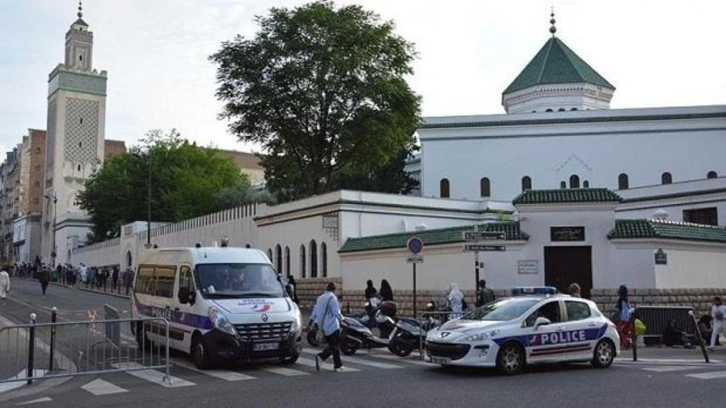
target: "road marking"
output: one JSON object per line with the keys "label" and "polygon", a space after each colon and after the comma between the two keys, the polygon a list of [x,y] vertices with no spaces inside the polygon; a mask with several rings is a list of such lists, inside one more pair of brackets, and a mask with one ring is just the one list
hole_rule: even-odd
{"label": "road marking", "polygon": [[27,405],[31,404],[45,402],[49,402],[53,400],[49,397],[44,397],[21,403],[15,405],[18,406]]}
{"label": "road marking", "polygon": [[[616,358],[616,362],[626,363],[624,362],[635,363],[668,363],[672,364],[681,363],[704,363],[704,359],[672,359],[650,358],[640,358],[639,357],[637,361],[633,361],[632,358]],[[721,360],[710,360],[711,363],[721,363]]]}
{"label": "road marking", "polygon": [[[315,360],[299,357],[296,363],[299,364],[310,367],[315,367]],[[333,364],[328,363],[324,363],[320,365],[321,370],[332,371],[334,370]],[[344,372],[356,372],[361,370],[355,368],[349,367],[345,367]]]}
{"label": "road marking", "polygon": [[642,368],[646,371],[659,372],[671,372],[684,371],[698,369],[703,368],[699,366],[661,366],[657,367],[652,367]]}
{"label": "road marking", "polygon": [[401,357],[393,355],[382,354],[374,353],[369,353],[368,356],[381,359],[392,360],[409,364],[424,366],[429,367],[433,367],[433,365],[422,360],[418,357],[410,357],[412,356],[405,357]]}
{"label": "road marking", "polygon": [[90,393],[97,396],[100,395],[107,395],[128,392],[128,390],[117,386],[109,382],[105,381],[101,379],[95,379],[89,383],[82,386],[81,388]]}
{"label": "road marking", "polygon": [[[131,371],[126,371],[127,374],[137,377],[168,388],[172,388],[197,385],[195,383],[179,378],[170,375],[171,384],[168,379],[164,379],[164,374],[158,371],[151,369],[145,369],[147,370]],[[143,365],[132,362],[131,363],[115,364],[111,365],[115,368],[124,369],[135,369],[144,367]]]}
{"label": "road marking", "polygon": [[711,372],[695,374],[688,374],[684,376],[694,378],[708,380],[708,379],[725,378],[726,376],[726,371],[720,371],[716,372]]}
{"label": "road marking", "polygon": [[[385,369],[395,369],[402,368],[401,366],[365,360],[365,359],[348,356],[344,356],[342,357],[344,365],[347,360],[352,363],[369,366]],[[310,354],[317,354],[317,352],[313,350],[309,350],[303,349],[303,352]]]}
{"label": "road marking", "polygon": [[269,372],[285,376],[296,376],[309,375],[309,373],[304,371],[297,370],[283,367],[269,367],[267,368],[263,368],[263,370]]}
{"label": "road marking", "polygon": [[204,374],[209,376],[227,381],[233,381],[250,380],[257,378],[246,374],[239,373],[234,371],[213,369],[202,370],[189,363],[184,362],[174,361],[173,365],[181,367],[185,369]]}

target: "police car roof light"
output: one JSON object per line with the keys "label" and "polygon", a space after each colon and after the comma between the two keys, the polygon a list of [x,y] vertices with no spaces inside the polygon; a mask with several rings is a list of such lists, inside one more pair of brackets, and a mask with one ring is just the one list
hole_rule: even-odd
{"label": "police car roof light", "polygon": [[511,289],[512,296],[533,295],[553,295],[557,293],[557,289],[552,286],[523,286],[521,287],[515,287]]}

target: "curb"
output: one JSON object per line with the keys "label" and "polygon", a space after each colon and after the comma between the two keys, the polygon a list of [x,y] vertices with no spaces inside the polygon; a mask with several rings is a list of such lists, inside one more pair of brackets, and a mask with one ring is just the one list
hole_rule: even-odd
{"label": "curb", "polygon": [[87,292],[100,294],[117,297],[119,298],[130,299],[130,296],[122,294],[111,292],[100,291],[92,289],[78,287],[75,289]]}

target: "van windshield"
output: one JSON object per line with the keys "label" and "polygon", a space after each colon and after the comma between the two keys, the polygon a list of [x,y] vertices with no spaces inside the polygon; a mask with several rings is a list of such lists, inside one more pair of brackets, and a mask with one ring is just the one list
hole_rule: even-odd
{"label": "van windshield", "polygon": [[221,263],[217,264],[198,264],[195,270],[196,278],[202,293],[206,297],[230,298],[253,297],[283,297],[285,293],[275,271],[271,265],[265,264],[252,264]]}

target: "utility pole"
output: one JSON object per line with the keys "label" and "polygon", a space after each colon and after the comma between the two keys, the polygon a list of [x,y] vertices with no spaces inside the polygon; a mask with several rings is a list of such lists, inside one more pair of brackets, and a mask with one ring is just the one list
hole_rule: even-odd
{"label": "utility pole", "polygon": [[152,164],[151,159],[151,148],[149,148],[148,153],[148,169],[147,192],[147,246],[151,246],[151,168]]}

